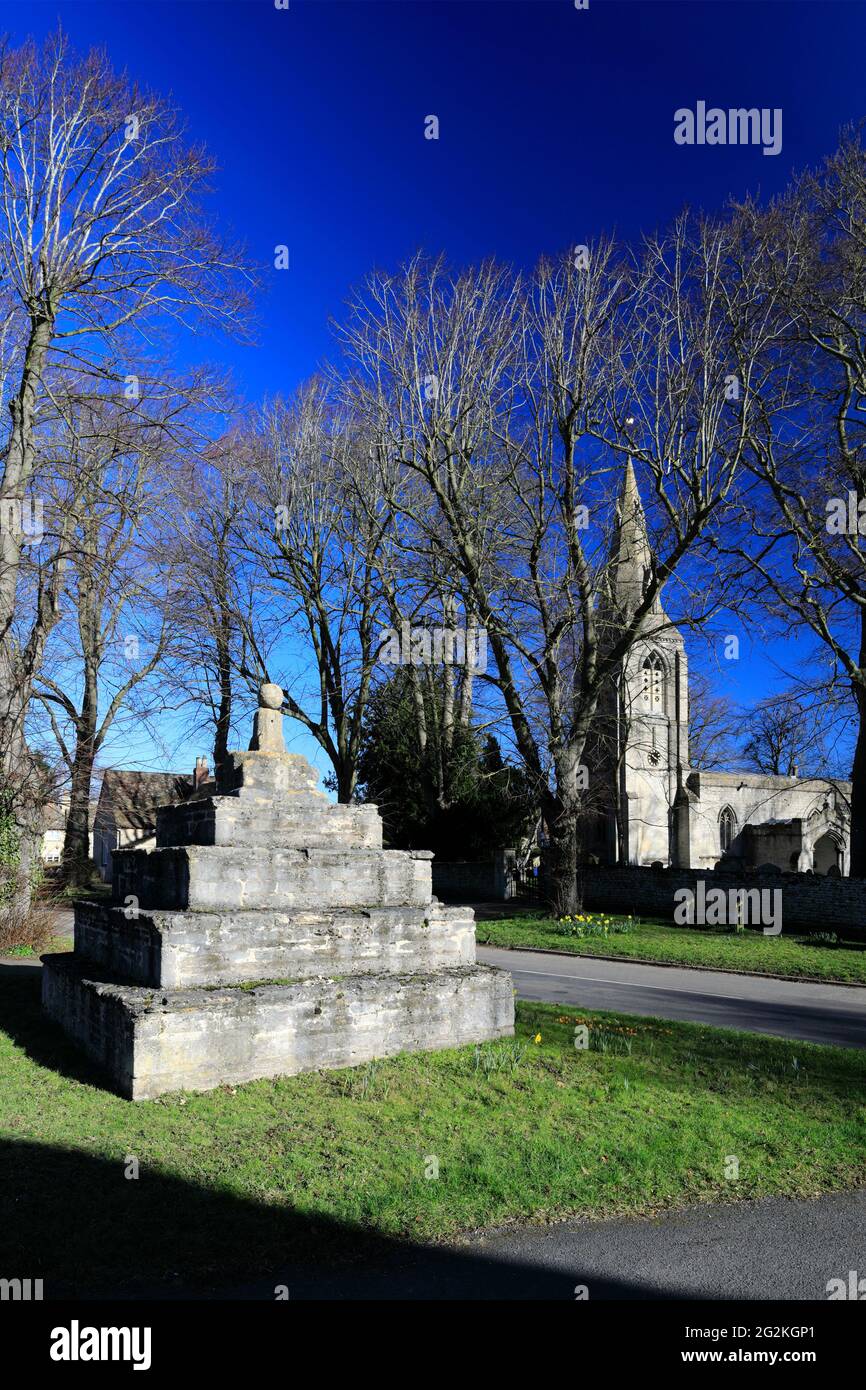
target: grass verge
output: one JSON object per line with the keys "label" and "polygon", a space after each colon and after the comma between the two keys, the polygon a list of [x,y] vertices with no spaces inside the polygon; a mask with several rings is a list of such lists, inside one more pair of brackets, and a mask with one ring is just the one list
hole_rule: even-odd
{"label": "grass verge", "polygon": [[[430,1054],[406,1055],[347,1070],[274,1080],[132,1105],[110,1094],[39,1011],[37,970],[0,967],[0,1249],[4,1269],[47,1279],[53,1292],[214,1283],[274,1269],[288,1261],[358,1259],[386,1239],[437,1239],[494,1222],[649,1213],[687,1204],[776,1194],[811,1195],[866,1183],[866,1052],[802,1044],[684,1024],[520,1004],[516,1039]],[[587,1025],[589,1048],[575,1050],[575,1027]],[[725,1178],[731,1155],[739,1162],[739,1180]]]}
{"label": "grass verge", "polygon": [[72,949],[72,938],[68,936],[52,938],[38,948],[28,944],[11,946],[0,952],[0,955],[4,955],[10,958],[38,960],[41,955],[47,952],[56,953],[61,953]]}
{"label": "grass verge", "polygon": [[[527,947],[562,950],[584,955],[641,959],[673,964],[704,966],[720,970],[736,970],[780,975],[807,980],[866,983],[866,943],[813,945],[807,936],[783,935],[772,937],[750,928],[740,935],[711,928],[697,929],[650,921],[638,921],[627,934],[598,938],[577,938],[563,933],[554,919],[537,916],[529,916],[477,922],[477,942],[502,947]],[[597,918],[605,914],[590,914]]]}

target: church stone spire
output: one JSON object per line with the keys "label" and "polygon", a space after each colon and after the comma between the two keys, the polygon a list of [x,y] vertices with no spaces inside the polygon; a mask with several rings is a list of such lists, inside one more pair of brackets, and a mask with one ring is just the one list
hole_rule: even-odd
{"label": "church stone spire", "polygon": [[634,468],[630,457],[626,462],[613,522],[613,533],[599,601],[599,646],[614,646],[626,631],[631,640],[602,685],[594,725],[594,738],[585,757],[603,809],[590,850],[603,861],[642,864],[688,863],[688,846],[680,834],[676,800],[688,762],[688,671],[683,637],[664,612],[658,595],[640,623],[634,626],[635,613],[644,599],[655,565]]}
{"label": "church stone spire", "polygon": [[[621,620],[628,620],[634,613],[643,597],[652,572],[653,560],[649,542],[645,515],[632,462],[630,455],[626,463],[621,491],[616,507],[614,527],[605,586],[607,603]],[[658,598],[651,611],[657,614],[663,613]]]}

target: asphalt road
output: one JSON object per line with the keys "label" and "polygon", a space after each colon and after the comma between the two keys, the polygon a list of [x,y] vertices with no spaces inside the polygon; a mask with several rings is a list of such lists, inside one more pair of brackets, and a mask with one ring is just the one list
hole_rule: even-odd
{"label": "asphalt road", "polygon": [[207,1290],[148,1289],[139,1297],[274,1300],[276,1286],[285,1286],[290,1299],[367,1300],[648,1300],[684,1298],[706,1300],[828,1300],[828,1281],[842,1278],[848,1286],[850,1271],[866,1274],[866,1190],[805,1200],[775,1198],[698,1207],[653,1218],[565,1222],[550,1226],[510,1226],[473,1233],[446,1247],[396,1244],[350,1264],[286,1267],[249,1284]]}
{"label": "asphalt road", "polygon": [[708,1024],[821,1043],[866,1048],[866,988],[796,982],[688,969],[477,946],[478,960],[510,971],[520,998]]}

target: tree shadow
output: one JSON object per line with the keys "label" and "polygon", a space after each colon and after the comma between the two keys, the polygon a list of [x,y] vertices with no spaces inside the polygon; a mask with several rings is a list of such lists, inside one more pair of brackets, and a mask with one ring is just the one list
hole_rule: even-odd
{"label": "tree shadow", "polygon": [[75,1150],[3,1139],[0,1143],[0,1279],[43,1279],[45,1299],[219,1298],[272,1299],[283,1285],[291,1299],[357,1300],[575,1300],[577,1286],[586,1285],[591,1300],[671,1299],[694,1296],[677,1289],[660,1290],[625,1281],[586,1275],[573,1257],[551,1263],[505,1258],[498,1254],[397,1240],[316,1214],[239,1198],[231,1193],[196,1186],[174,1176],[142,1168],[137,1179],[126,1178],[124,1161],[111,1162]]}
{"label": "tree shadow", "polygon": [[41,964],[27,964],[18,965],[0,964],[0,1028],[12,1038],[34,1062],[57,1072],[66,1078],[116,1092],[116,1088],[107,1072],[87,1057],[43,1011],[41,1004]]}

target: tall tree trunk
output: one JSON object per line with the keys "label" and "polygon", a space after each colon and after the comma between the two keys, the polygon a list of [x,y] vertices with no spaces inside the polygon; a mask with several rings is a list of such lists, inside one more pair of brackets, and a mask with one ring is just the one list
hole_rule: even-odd
{"label": "tall tree trunk", "polygon": [[217,676],[219,692],[219,701],[215,726],[213,750],[215,776],[219,778],[223,766],[227,760],[232,712],[231,662],[229,644],[220,631],[217,637]]}
{"label": "tall tree trunk", "polygon": [[339,759],[335,769],[337,789],[337,799],[340,804],[349,804],[355,791],[357,771],[354,759]]}
{"label": "tall tree trunk", "polygon": [[93,739],[77,741],[72,767],[69,811],[66,823],[62,856],[62,874],[64,882],[71,887],[86,887],[91,880],[89,826],[90,798],[94,761]]}
{"label": "tall tree trunk", "polygon": [[406,668],[411,688],[416,715],[418,744],[422,758],[426,755],[428,742],[427,719],[423,692],[418,670],[413,665]]}
{"label": "tall tree trunk", "polygon": [[582,770],[580,760],[585,743],[585,733],[561,748],[556,758],[556,792],[550,794],[545,812],[550,836],[550,848],[548,878],[548,895],[552,907],[558,915],[571,915],[580,910],[582,903],[581,881],[578,868],[583,807],[582,802]]}
{"label": "tall tree trunk", "polygon": [[545,798],[544,813],[549,835],[549,848],[544,867],[546,872],[546,892],[552,911],[558,916],[575,914],[582,907],[577,863],[578,851],[578,807],[565,805],[558,797]]}
{"label": "tall tree trunk", "polygon": [[853,686],[858,712],[858,728],[852,770],[851,822],[850,833],[850,876],[860,878],[866,878],[866,686],[858,681]]}
{"label": "tall tree trunk", "polygon": [[90,880],[89,819],[90,797],[93,770],[97,749],[98,702],[98,676],[102,635],[99,624],[99,611],[94,595],[91,574],[82,574],[79,578],[79,627],[85,654],[81,708],[75,721],[75,740],[71,768],[70,806],[66,826],[62,856],[62,876],[65,884],[75,888],[87,886]]}
{"label": "tall tree trunk", "polygon": [[474,687],[474,665],[469,661],[468,646],[468,633],[475,632],[475,645],[473,649],[473,661],[477,661],[479,655],[477,641],[477,620],[472,610],[467,608],[465,614],[467,640],[467,658],[463,668],[457,716],[458,725],[462,728],[468,727],[471,721],[473,709]]}
{"label": "tall tree trunk", "polygon": [[216,564],[214,587],[217,608],[215,637],[217,681],[219,696],[213,746],[214,774],[218,780],[228,757],[231,720],[233,703],[231,645],[235,622],[235,617],[230,598],[231,553],[230,517],[226,516],[216,540],[215,554]]}
{"label": "tall tree trunk", "polygon": [[[22,506],[35,463],[34,429],[39,382],[53,331],[53,321],[47,317],[32,318],[18,392],[8,404],[12,422],[0,489],[0,727],[0,778],[11,795],[11,806],[19,839],[19,861],[15,874],[15,908],[19,913],[29,910],[41,839],[41,820],[45,792],[44,781],[31,756],[25,739],[25,721],[33,687],[34,663],[43,646],[39,632],[32,634],[37,640],[28,645],[34,661],[26,664],[16,649],[14,633],[22,539],[19,527],[5,523],[11,507]],[[35,622],[39,623],[43,615],[38,611]]]}
{"label": "tall tree trunk", "polygon": [[446,659],[449,653],[453,656],[453,648],[449,645],[454,641],[456,605],[453,595],[442,596],[443,628],[446,635],[443,643],[442,700],[442,718],[441,722],[443,758],[446,768],[450,760],[453,746],[454,712],[455,702],[455,683],[453,662]]}
{"label": "tall tree trunk", "polygon": [[75,723],[75,741],[71,769],[70,808],[66,827],[62,857],[62,874],[64,882],[71,887],[85,887],[89,880],[89,808],[92,773],[97,749],[99,674],[103,644],[101,589],[96,577],[99,569],[100,542],[99,521],[95,511],[90,511],[84,517],[78,570],[77,597],[78,625],[83,657],[83,686],[81,704]]}

